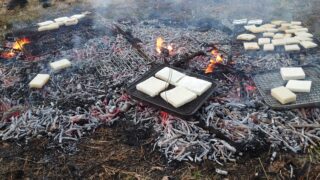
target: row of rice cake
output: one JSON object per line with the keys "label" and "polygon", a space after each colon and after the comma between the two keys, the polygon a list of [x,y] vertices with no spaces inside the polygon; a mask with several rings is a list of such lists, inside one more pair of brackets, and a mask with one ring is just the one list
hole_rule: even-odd
{"label": "row of rice cake", "polygon": [[78,24],[79,20],[85,17],[90,12],[84,12],[80,14],[76,14],[69,17],[60,17],[53,20],[54,21],[50,20],[38,23],[36,24],[39,26],[38,29],[39,33],[41,31],[46,31],[53,30],[61,28],[59,27],[65,25],[65,26],[69,26]]}
{"label": "row of rice cake", "polygon": [[[245,50],[256,50],[260,49],[259,45],[263,45],[263,51],[274,51],[274,46],[285,46],[285,51],[300,51],[300,47],[297,45],[299,44],[306,49],[314,48],[318,46],[317,44],[313,42],[313,35],[310,33],[308,33],[308,29],[301,26],[302,23],[298,21],[293,21],[290,23],[283,21],[274,21],[269,24],[265,24],[258,27],[254,25],[246,26],[244,28],[253,33],[262,33],[263,38],[258,38],[258,43],[252,42],[244,43]],[[242,34],[237,37],[238,40],[249,41],[256,39],[256,35],[252,34]]]}

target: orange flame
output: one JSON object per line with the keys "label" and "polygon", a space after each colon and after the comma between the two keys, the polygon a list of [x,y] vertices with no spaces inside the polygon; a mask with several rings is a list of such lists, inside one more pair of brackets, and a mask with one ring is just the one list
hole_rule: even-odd
{"label": "orange flame", "polygon": [[161,53],[161,49],[163,45],[164,41],[163,38],[159,37],[158,37],[156,41],[156,50],[160,55]]}
{"label": "orange flame", "polygon": [[31,41],[27,38],[23,38],[21,39],[20,39],[15,42],[14,43],[12,48],[15,50],[22,50],[24,45],[27,44],[31,43],[29,42]]}
{"label": "orange flame", "polygon": [[163,38],[162,37],[158,37],[156,41],[156,50],[158,54],[161,54],[162,52],[162,48],[166,48],[167,50],[168,50],[170,55],[172,54],[174,48],[173,48],[172,44],[168,44],[167,47],[165,47],[166,45],[166,44]]}
{"label": "orange flame", "polygon": [[205,70],[205,72],[206,74],[211,73],[213,72],[216,65],[217,64],[219,64],[223,62],[223,58],[221,54],[218,52],[219,51],[215,49],[211,51],[211,54],[214,56],[210,59],[210,63]]}

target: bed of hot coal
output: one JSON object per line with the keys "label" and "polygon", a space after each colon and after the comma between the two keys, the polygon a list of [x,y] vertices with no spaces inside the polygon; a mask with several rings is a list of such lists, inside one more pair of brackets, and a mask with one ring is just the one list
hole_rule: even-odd
{"label": "bed of hot coal", "polygon": [[[31,138],[48,138],[58,144],[74,144],[82,137],[92,133],[101,125],[130,124],[131,128],[125,130],[130,145],[138,145],[141,138],[155,134],[154,149],[162,152],[169,161],[191,161],[198,162],[208,158],[220,164],[230,161],[235,161],[243,155],[258,155],[271,147],[274,157],[278,151],[289,151],[302,154],[309,147],[317,144],[320,139],[320,108],[306,108],[283,111],[275,111],[267,106],[258,92],[252,79],[254,73],[286,66],[302,64],[315,64],[318,60],[319,52],[294,56],[283,53],[270,53],[266,54],[256,53],[247,54],[241,51],[240,45],[233,43],[232,27],[213,26],[206,29],[195,26],[182,27],[155,20],[137,22],[124,19],[114,22],[93,14],[95,20],[85,19],[76,26],[38,33],[32,27],[14,32],[7,37],[12,40],[24,37],[30,38],[31,43],[27,45],[11,59],[1,59],[0,71],[1,93],[0,110],[1,114],[0,127],[0,137],[4,140],[16,140],[28,143]],[[182,119],[136,101],[126,94],[125,87],[143,74],[155,64],[165,62],[210,77],[219,84],[212,96],[196,114],[188,119]],[[28,83],[37,73],[48,73],[52,76],[43,89],[35,90],[29,88]],[[72,67],[59,72],[52,72],[47,63],[66,57],[72,61]],[[225,54],[223,63],[215,64],[212,73],[204,74],[212,56],[212,49],[218,49],[221,54]],[[174,50],[162,49],[162,54],[157,53],[155,45],[158,37],[162,37]],[[68,148],[68,152],[76,151],[76,148]],[[224,30],[229,29],[229,34]]]}

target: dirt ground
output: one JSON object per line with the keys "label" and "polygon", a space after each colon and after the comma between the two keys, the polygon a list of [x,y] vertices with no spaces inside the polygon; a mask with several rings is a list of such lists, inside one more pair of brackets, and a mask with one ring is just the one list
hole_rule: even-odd
{"label": "dirt ground", "polygon": [[[257,157],[253,153],[242,157],[235,163],[229,163],[222,166],[210,161],[199,163],[185,163],[175,162],[168,164],[165,158],[157,150],[153,148],[155,136],[151,130],[146,131],[126,122],[118,122],[110,127],[101,127],[91,134],[81,139],[77,144],[59,145],[46,138],[33,139],[28,141],[24,140],[16,142],[0,141],[0,179],[42,178],[63,179],[79,179],[83,178],[96,179],[210,179],[320,179],[320,146],[311,148],[307,153],[302,155],[282,152],[278,154],[274,162],[269,162],[272,153],[271,149],[267,149]],[[6,10],[6,0],[0,0],[0,43],[5,33],[18,26],[32,22],[39,18],[43,18],[47,13],[64,12],[75,6],[85,6],[89,5],[101,11],[105,5],[107,15],[115,17],[132,13],[139,18],[146,15],[137,10],[143,6],[148,6],[148,2],[143,0],[135,1],[121,1],[106,3],[102,0],[95,4],[87,0],[58,0],[52,1],[52,6],[44,9],[38,0],[30,0],[26,7],[22,8],[18,7],[12,10]],[[308,15],[302,17],[316,34],[320,34],[319,27],[319,10],[312,8],[305,12],[302,7],[294,10],[290,16],[298,16],[302,12]],[[287,5],[296,1],[282,0],[280,6],[266,12],[278,12],[280,17],[285,17],[290,15],[281,13],[277,9],[283,7],[292,7]],[[213,7],[215,10],[224,11],[226,4],[220,3],[224,1],[216,0],[219,6]],[[130,5],[130,10],[112,12],[107,11],[116,7],[124,8]],[[220,175],[215,172],[216,168],[228,171],[228,175]],[[222,13],[219,15],[231,18],[241,11],[227,14]],[[260,6],[257,6],[254,10],[259,11]],[[60,146],[69,146],[63,148]]]}

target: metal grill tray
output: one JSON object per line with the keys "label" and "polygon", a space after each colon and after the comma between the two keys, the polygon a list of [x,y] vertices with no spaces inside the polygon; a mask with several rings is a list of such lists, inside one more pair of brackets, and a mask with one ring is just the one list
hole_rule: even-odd
{"label": "metal grill tray", "polygon": [[[189,72],[185,70],[174,67],[163,65],[156,65],[156,66],[146,73],[140,78],[131,84],[127,86],[127,91],[133,98],[151,105],[157,108],[159,108],[167,112],[177,115],[185,117],[190,116],[197,112],[197,111],[208,99],[212,94],[214,90],[217,85],[212,79],[204,76]],[[151,97],[141,92],[136,89],[136,85],[145,80],[153,76],[160,70],[165,67],[169,67],[178,71],[182,72],[187,75],[191,76],[211,82],[212,84],[211,88],[209,89],[203,94],[191,102],[184,105],[178,108],[173,107],[173,106],[162,99],[159,95],[155,97]],[[174,86],[170,85],[166,90],[172,89]]]}
{"label": "metal grill tray", "polygon": [[279,109],[279,110],[299,108],[306,107],[320,107],[320,66],[308,66],[310,65],[302,67],[306,75],[306,80],[311,80],[312,84],[311,93],[297,93],[297,99],[296,103],[284,105],[281,104],[271,96],[271,89],[281,86],[285,86],[287,82],[282,79],[280,72],[280,70],[275,70],[255,75],[253,79],[260,93],[264,99],[267,104],[274,109]]}

